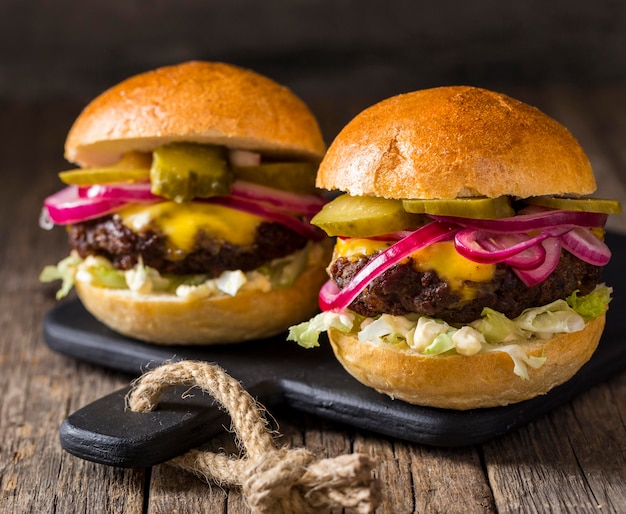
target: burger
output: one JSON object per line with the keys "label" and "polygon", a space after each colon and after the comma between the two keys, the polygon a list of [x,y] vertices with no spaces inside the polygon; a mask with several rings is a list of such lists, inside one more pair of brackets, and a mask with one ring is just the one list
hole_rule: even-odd
{"label": "burger", "polygon": [[400,95],[381,101],[357,115],[336,137],[320,165],[316,186],[340,192],[311,221],[337,240],[328,270],[330,277],[319,293],[320,315],[290,328],[289,338],[306,347],[317,346],[319,334],[326,331],[336,358],[358,381],[394,398],[419,405],[460,410],[500,406],[533,398],[570,379],[593,354],[603,330],[611,289],[601,282],[602,268],[612,255],[602,239],[608,215],[620,212],[619,201],[590,197],[596,187],[593,172],[584,151],[566,128],[539,110],[505,95],[474,87],[455,86],[434,88]]}
{"label": "burger", "polygon": [[332,250],[325,233],[308,223],[326,201],[315,187],[316,169],[326,149],[316,119],[306,105],[287,88],[250,70],[223,63],[197,61],[164,67],[131,77],[99,95],[78,115],[65,142],[65,157],[79,167],[58,174],[66,187],[45,199],[40,222],[45,229],[58,225],[66,227],[72,249],[69,257],[41,272],[42,281],[63,280],[58,297],[63,297],[74,287],[86,310],[116,332],[148,342],[166,344],[205,344],[232,343],[272,336],[317,312],[317,293],[327,277],[324,271]]}

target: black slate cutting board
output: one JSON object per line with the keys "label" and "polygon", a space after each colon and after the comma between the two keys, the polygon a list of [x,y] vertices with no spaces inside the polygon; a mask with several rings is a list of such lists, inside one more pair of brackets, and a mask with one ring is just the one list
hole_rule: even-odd
{"label": "black slate cutting board", "polygon": [[[281,405],[395,438],[435,446],[463,446],[481,443],[506,433],[559,406],[598,383],[626,368],[626,275],[623,264],[626,260],[626,236],[607,234],[607,242],[613,251],[613,258],[605,270],[604,281],[615,289],[606,328],[596,353],[574,378],[543,396],[505,407],[459,411],[420,407],[393,400],[362,385],[345,372],[335,359],[328,344],[323,341],[321,348],[306,350],[280,336],[265,340],[235,345],[190,347],[151,345],[118,335],[101,324],[86,312],[78,300],[63,301],[48,313],[44,320],[44,340],[53,350],[88,362],[126,372],[134,376],[167,361],[194,359],[217,363],[271,410],[272,406]],[[157,410],[146,415],[125,410],[124,397],[128,389],[115,392],[73,413],[62,424],[60,431],[62,447],[76,456],[104,464],[135,467],[158,464],[201,444],[218,433],[228,421],[208,397],[199,392],[190,398],[181,399],[182,390],[174,388],[168,392]]]}

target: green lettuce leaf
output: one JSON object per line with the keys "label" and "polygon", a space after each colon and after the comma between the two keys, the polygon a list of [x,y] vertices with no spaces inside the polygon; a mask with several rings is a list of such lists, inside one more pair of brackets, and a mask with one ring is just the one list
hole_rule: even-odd
{"label": "green lettuce leaf", "polygon": [[455,344],[453,339],[450,334],[446,333],[442,333],[435,337],[432,343],[424,349],[423,353],[426,355],[438,355],[446,352],[455,348]]}
{"label": "green lettuce leaf", "polygon": [[510,319],[503,314],[490,308],[484,308],[482,312],[482,317],[471,323],[471,326],[483,334],[487,343],[498,343],[522,339],[526,339],[528,335],[516,322]]}
{"label": "green lettuce leaf", "polygon": [[124,289],[128,288],[124,272],[118,270],[106,264],[88,265],[88,272],[91,277],[91,283],[99,287],[115,289]]}
{"label": "green lettuce leaf", "polygon": [[569,333],[579,331],[584,328],[585,322],[582,316],[569,306],[565,300],[557,300],[549,304],[540,307],[527,309],[523,311],[521,315],[514,320],[518,327],[524,330],[537,334]]}
{"label": "green lettuce leaf", "polygon": [[385,343],[393,345],[402,344],[406,344],[412,332],[415,328],[415,322],[404,316],[396,316],[388,314],[382,314],[379,318],[372,321],[368,320],[368,324],[362,323],[358,337],[360,341],[367,341],[380,344]]}
{"label": "green lettuce leaf", "polygon": [[332,312],[324,312],[317,315],[310,320],[291,327],[289,329],[287,340],[296,342],[301,346],[305,348],[311,348],[319,346],[319,335],[323,332],[328,331],[331,327],[346,333],[351,331],[355,323],[356,315],[352,313],[344,313],[340,314]]}
{"label": "green lettuce leaf", "polygon": [[73,287],[75,274],[78,266],[82,261],[82,259],[75,255],[71,255],[61,260],[57,265],[49,265],[44,267],[39,277],[39,281],[46,283],[61,280],[62,284],[56,295],[56,299],[61,299],[67,296]]}
{"label": "green lettuce leaf", "polygon": [[600,284],[589,294],[582,297],[578,296],[578,291],[574,291],[566,300],[569,306],[579,314],[587,321],[595,318],[605,313],[608,309],[608,305],[611,300],[612,288],[608,287],[604,284]]}
{"label": "green lettuce leaf", "polygon": [[304,272],[307,266],[309,258],[307,248],[284,258],[276,259],[258,269],[259,272],[268,277],[273,289],[286,289],[291,288],[300,275]]}

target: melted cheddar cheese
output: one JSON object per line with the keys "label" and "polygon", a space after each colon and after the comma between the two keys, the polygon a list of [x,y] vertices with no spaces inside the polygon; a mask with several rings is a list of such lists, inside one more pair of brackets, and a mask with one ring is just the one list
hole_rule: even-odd
{"label": "melted cheddar cheese", "polygon": [[491,280],[496,266],[492,264],[482,264],[467,259],[459,254],[455,249],[453,241],[446,241],[430,245],[411,254],[411,258],[415,269],[422,272],[431,270],[436,272],[439,277],[451,283],[467,281],[478,282],[486,282]]}
{"label": "melted cheddar cheese", "polygon": [[166,201],[150,205],[134,205],[123,208],[118,213],[124,225],[136,232],[141,232],[149,229],[157,230],[166,236],[171,250],[186,253],[192,251],[196,240],[196,235],[200,229],[218,240],[241,246],[251,245],[254,241],[256,230],[263,219],[257,216],[218,205],[200,202],[179,203]]}
{"label": "melted cheddar cheese", "polygon": [[[471,261],[460,255],[455,249],[452,240],[433,244],[411,253],[408,258],[416,270],[420,272],[433,271],[442,279],[448,282],[452,288],[462,294],[465,299],[471,299],[474,293],[473,289],[465,286],[467,281],[479,283],[491,281],[496,267],[492,264],[483,264]],[[355,238],[338,238],[334,250],[334,260],[340,257],[355,259],[360,255],[370,255],[384,250],[392,244],[392,242]]]}
{"label": "melted cheddar cheese", "polygon": [[392,244],[391,242],[375,240],[363,238],[337,238],[334,249],[333,261],[340,257],[344,257],[348,259],[352,259],[362,255],[367,256],[384,250]]}

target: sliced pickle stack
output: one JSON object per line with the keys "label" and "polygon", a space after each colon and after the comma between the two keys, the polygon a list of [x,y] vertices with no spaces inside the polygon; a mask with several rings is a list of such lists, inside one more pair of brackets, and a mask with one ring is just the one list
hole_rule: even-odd
{"label": "sliced pickle stack", "polygon": [[508,217],[514,215],[514,211],[511,205],[509,197],[504,196],[494,198],[478,197],[473,197],[450,199],[420,199],[402,200],[403,208],[409,212],[446,216],[462,217],[476,219],[494,219]]}
{"label": "sliced pickle stack", "polygon": [[362,238],[382,235],[402,230],[415,230],[424,224],[427,220],[423,215],[409,213],[405,211],[401,200],[362,196],[352,196],[344,194],[327,203],[317,215],[310,222],[319,227],[331,236],[362,237]]}
{"label": "sliced pickle stack", "polygon": [[[512,206],[510,197],[504,196],[494,198],[476,197],[449,199],[391,199],[343,194],[330,202],[312,219],[312,223],[322,229],[330,236],[340,236],[356,238],[365,238],[390,234],[394,232],[414,230],[431,220],[430,216],[445,216],[478,219],[496,219],[514,216],[515,212]],[[554,209],[619,214],[621,210],[620,202],[616,200],[593,198],[573,198],[550,196],[528,198],[521,200],[521,204],[546,206]]]}
{"label": "sliced pickle stack", "polygon": [[490,219],[512,216],[514,212],[508,197],[490,198],[470,198],[431,200],[406,200],[351,196],[346,194],[338,197],[329,203],[312,219],[312,223],[320,227],[329,235],[352,237],[372,237],[400,231],[415,230],[429,221],[427,214],[475,218]]}
{"label": "sliced pickle stack", "polygon": [[264,162],[258,165],[244,166],[230,166],[228,159],[228,150],[224,147],[181,142],[168,144],[157,148],[151,153],[130,152],[113,165],[95,168],[84,168],[60,172],[59,176],[65,184],[82,186],[123,182],[138,182],[150,180],[152,193],[177,202],[185,202],[197,198],[203,198],[229,194],[233,183],[237,179],[299,194],[318,194],[315,184],[317,165],[310,162]]}
{"label": "sliced pickle stack", "polygon": [[591,197],[577,198],[550,196],[540,196],[538,197],[531,197],[524,200],[526,204],[537,205],[562,210],[592,212],[611,214],[621,214],[621,205],[619,201],[614,199],[596,198]]}
{"label": "sliced pickle stack", "polygon": [[151,189],[153,193],[180,203],[190,201],[194,198],[203,198],[229,194],[234,178],[227,161],[227,150],[223,147],[202,145],[191,143],[173,143],[157,148],[153,153],[152,165],[150,171]]}
{"label": "sliced pickle stack", "polygon": [[317,165],[307,162],[270,162],[261,164],[254,166],[237,166],[233,167],[233,172],[238,179],[300,194],[315,194],[317,191],[315,187],[315,181],[317,170]]}
{"label": "sliced pickle stack", "polygon": [[152,157],[150,153],[130,152],[122,157],[119,161],[112,165],[104,167],[94,168],[83,168],[60,172],[59,177],[65,184],[82,186],[96,184],[104,184],[120,182],[136,182],[149,179]]}

